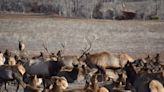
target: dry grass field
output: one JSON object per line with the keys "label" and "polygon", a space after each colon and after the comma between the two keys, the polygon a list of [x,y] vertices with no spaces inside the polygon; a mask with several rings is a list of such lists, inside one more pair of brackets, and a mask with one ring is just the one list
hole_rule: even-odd
{"label": "dry grass field", "polygon": [[[8,15],[2,14],[0,17],[0,50],[8,49],[14,51],[12,52],[17,52],[18,48],[18,40],[23,40],[27,47],[27,51],[31,54],[35,54],[41,51],[44,51],[44,48],[42,46],[43,43],[48,47],[49,51],[55,52],[63,47],[59,44],[64,43],[66,44],[65,50],[65,54],[80,54],[82,49],[86,47],[87,43],[87,39],[91,40],[93,45],[92,46],[92,52],[102,51],[106,51],[116,53],[127,53],[135,57],[142,57],[148,54],[152,55],[158,53],[164,54],[164,22],[158,21],[140,21],[134,20],[124,21],[102,20],[95,20],[77,19],[59,18],[51,16],[42,16],[20,15]],[[13,91],[16,88],[10,87]],[[72,84],[71,88],[72,87],[77,84]],[[19,91],[22,92],[22,89]]]}
{"label": "dry grass field", "polygon": [[6,15],[2,14],[4,15],[0,15],[0,49],[3,50],[7,48],[15,52],[19,49],[17,48],[18,40],[23,40],[27,46],[27,50],[31,53],[36,53],[40,51],[44,51],[44,48],[42,46],[43,42],[47,46],[50,51],[56,52],[57,50],[62,48],[60,43],[65,43],[66,47],[64,48],[66,49],[65,54],[80,54],[81,50],[86,47],[87,43],[87,39],[91,40],[93,45],[91,51],[95,52],[96,51],[107,51],[115,53],[123,53],[123,52],[131,54],[135,56],[141,56],[145,54],[149,54],[162,53],[164,52],[164,22],[156,21],[140,21],[134,20],[124,21],[102,20],[96,20],[76,19],[58,18],[50,16],[33,16],[25,15],[27,16],[17,15]]}

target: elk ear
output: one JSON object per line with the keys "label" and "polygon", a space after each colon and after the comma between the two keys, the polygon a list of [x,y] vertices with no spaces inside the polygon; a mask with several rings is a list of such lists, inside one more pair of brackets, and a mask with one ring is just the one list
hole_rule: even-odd
{"label": "elk ear", "polygon": [[34,75],[34,79],[37,79],[37,75]]}
{"label": "elk ear", "polygon": [[85,65],[82,65],[82,69],[85,69],[86,68]]}
{"label": "elk ear", "polygon": [[59,79],[58,78],[55,82],[57,86],[60,86],[61,84],[61,80]]}
{"label": "elk ear", "polygon": [[127,64],[128,65],[130,65],[130,61],[128,59]]}

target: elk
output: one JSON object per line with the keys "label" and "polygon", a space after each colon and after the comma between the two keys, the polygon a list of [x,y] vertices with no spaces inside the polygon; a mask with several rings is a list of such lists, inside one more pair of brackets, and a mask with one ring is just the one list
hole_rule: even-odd
{"label": "elk", "polygon": [[91,77],[90,82],[86,81],[86,83],[84,89],[85,92],[109,92],[107,88],[103,87],[100,87],[98,83],[97,76],[97,74],[95,74]]}
{"label": "elk", "polygon": [[17,62],[14,57],[9,57],[8,64],[11,65],[16,65]]}
{"label": "elk", "polygon": [[33,77],[31,78],[31,82],[27,84],[26,83],[22,84],[23,89],[24,87],[24,92],[40,92],[42,91],[38,88],[37,88],[41,83],[43,81],[38,78],[37,79],[37,75],[35,75],[30,77]]}
{"label": "elk", "polygon": [[23,78],[24,78],[23,81],[28,84],[29,84],[34,87],[37,87],[41,85],[42,81],[42,79],[41,78],[37,78],[37,75],[30,75],[32,76],[28,75],[30,76],[24,75]]}
{"label": "elk", "polygon": [[74,67],[73,68],[71,71],[62,71],[57,74],[57,76],[63,76],[67,79],[68,83],[72,83],[76,80],[78,79],[80,72],[84,71],[82,70],[86,68],[84,66],[76,65],[73,64]]}
{"label": "elk", "polygon": [[[6,83],[9,81],[11,81],[16,80],[18,83],[22,83],[23,80],[22,77],[23,76],[25,72],[25,68],[21,65],[17,64],[19,65],[9,66],[11,65],[4,65],[0,66],[0,79],[1,87],[4,82],[5,84],[5,90],[8,91],[6,87]],[[18,92],[19,86],[19,84],[17,86],[16,92]]]}
{"label": "elk", "polygon": [[161,83],[157,80],[152,80],[149,84],[150,91],[153,92],[164,92],[164,88],[162,83]]}
{"label": "elk", "polygon": [[59,50],[57,53],[57,57],[58,61],[62,61],[64,63],[65,67],[63,68],[68,69],[72,69],[74,66],[71,64],[80,64],[78,60],[78,57],[75,55],[62,55],[62,53],[64,53],[65,48],[65,44],[61,44],[61,45],[63,48],[63,50]]}
{"label": "elk", "polygon": [[25,49],[25,43],[24,45],[23,41],[19,41],[19,51],[24,51]]}
{"label": "elk", "polygon": [[39,77],[43,78],[43,84],[45,88],[45,77],[52,76],[56,76],[60,70],[61,70],[64,65],[62,61],[54,61],[52,60],[45,62],[44,59],[31,59],[31,60],[24,63],[24,66],[26,70],[26,74],[35,75],[39,76]]}
{"label": "elk", "polygon": [[0,65],[3,65],[5,63],[5,59],[4,55],[0,50]]}
{"label": "elk", "polygon": [[4,53],[5,63],[4,64],[12,65],[16,65],[17,61],[16,60],[16,55],[13,57],[11,53],[7,48]]}
{"label": "elk", "polygon": [[50,88],[50,84],[48,87],[45,87],[47,88],[42,91],[45,92],[64,92],[64,90],[68,87],[68,83],[65,77],[59,77],[55,76],[50,79],[53,81],[53,85],[51,86],[53,86],[50,90],[49,86]]}
{"label": "elk", "polygon": [[155,73],[150,73],[150,74],[146,72],[141,72],[143,71],[136,72],[136,71],[132,63],[130,62],[128,62],[125,66],[125,68],[124,68],[126,72],[127,76],[127,83],[129,83],[134,87],[137,92],[148,92],[148,83],[152,80],[157,80],[163,83],[164,83],[163,79],[164,80],[163,72]]}
{"label": "elk", "polygon": [[61,69],[64,65],[63,62],[55,61],[52,60],[45,62],[44,59],[31,59],[30,61],[26,62],[25,61],[24,67],[25,67],[28,74],[35,75],[51,76],[53,76],[57,75],[57,74]]}
{"label": "elk", "polygon": [[62,56],[62,59],[60,60],[62,60],[64,64],[66,69],[72,69],[73,67],[72,63],[73,64],[79,64],[77,56],[74,56],[69,55],[65,56]]}
{"label": "elk", "polygon": [[38,88],[36,88],[30,85],[26,84],[24,84],[23,89],[24,87],[24,92],[43,92]]}
{"label": "elk", "polygon": [[133,62],[133,58],[126,54],[122,54],[118,56],[114,55],[115,54],[110,53],[103,51],[105,52],[102,52],[91,54],[88,52],[91,48],[92,44],[93,43],[89,42],[89,48],[84,49],[82,54],[79,58],[78,60],[81,61],[85,62],[88,66],[92,68],[96,66],[96,65],[101,66],[105,69],[106,68],[123,68],[124,66],[127,62],[128,61]]}

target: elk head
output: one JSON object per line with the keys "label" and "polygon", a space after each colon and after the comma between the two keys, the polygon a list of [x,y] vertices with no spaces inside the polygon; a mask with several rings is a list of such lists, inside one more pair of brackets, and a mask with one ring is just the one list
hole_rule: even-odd
{"label": "elk head", "polygon": [[[51,80],[55,83],[53,84],[54,91],[57,88],[61,89],[61,90],[65,90],[68,87],[68,83],[65,77],[57,77],[57,76],[52,77]],[[55,91],[54,92],[55,92]]]}
{"label": "elk head", "polygon": [[19,51],[23,51],[25,48],[25,43],[24,45],[23,41],[19,41]]}

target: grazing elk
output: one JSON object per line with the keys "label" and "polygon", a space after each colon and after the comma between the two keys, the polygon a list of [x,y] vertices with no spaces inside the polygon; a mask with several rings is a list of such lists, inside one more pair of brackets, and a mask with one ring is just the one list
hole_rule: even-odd
{"label": "grazing elk", "polygon": [[6,83],[9,81],[11,81],[16,80],[18,83],[16,91],[17,92],[19,88],[19,84],[22,83],[23,80],[22,77],[23,76],[25,72],[25,68],[21,65],[16,65],[12,66],[8,65],[3,65],[1,66],[0,67],[0,80],[1,86],[2,88],[2,84],[5,83],[5,90],[8,91],[6,87]]}

